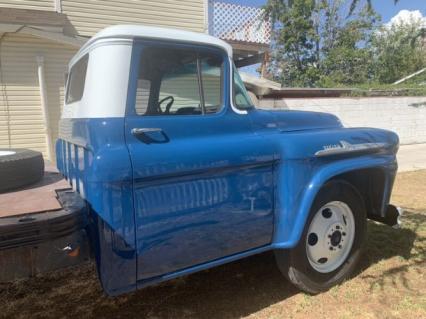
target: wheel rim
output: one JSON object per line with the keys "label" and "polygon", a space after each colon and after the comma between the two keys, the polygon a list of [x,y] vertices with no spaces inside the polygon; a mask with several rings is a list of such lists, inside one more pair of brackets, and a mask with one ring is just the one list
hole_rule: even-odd
{"label": "wheel rim", "polygon": [[5,156],[12,155],[16,153],[15,151],[0,151],[0,156]]}
{"label": "wheel rim", "polygon": [[350,252],[352,247],[355,235],[355,223],[352,211],[347,204],[339,201],[334,201],[328,203],[319,209],[312,220],[308,230],[306,241],[306,248],[308,260],[312,267],[317,271],[321,273],[328,273],[334,271],[344,263]]}

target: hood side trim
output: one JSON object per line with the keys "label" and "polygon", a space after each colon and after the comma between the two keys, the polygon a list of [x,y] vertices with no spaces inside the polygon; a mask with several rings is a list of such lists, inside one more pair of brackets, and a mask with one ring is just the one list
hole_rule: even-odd
{"label": "hood side trim", "polygon": [[331,145],[324,146],[324,149],[318,151],[314,154],[316,157],[320,157],[344,154],[358,152],[373,151],[381,149],[385,149],[391,146],[387,143],[366,143],[352,144],[346,141],[342,140],[339,144]]}

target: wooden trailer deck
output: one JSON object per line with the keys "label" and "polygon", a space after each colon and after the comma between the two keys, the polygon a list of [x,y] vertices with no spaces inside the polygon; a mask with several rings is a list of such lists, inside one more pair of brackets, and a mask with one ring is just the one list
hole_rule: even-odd
{"label": "wooden trailer deck", "polygon": [[49,163],[45,163],[45,173],[43,179],[37,183],[25,187],[17,190],[0,194],[0,217],[6,217],[22,215],[48,211],[55,211],[61,209],[61,205],[57,199],[57,195],[55,190],[62,189],[66,189],[70,188],[69,184],[65,181],[54,166]]}

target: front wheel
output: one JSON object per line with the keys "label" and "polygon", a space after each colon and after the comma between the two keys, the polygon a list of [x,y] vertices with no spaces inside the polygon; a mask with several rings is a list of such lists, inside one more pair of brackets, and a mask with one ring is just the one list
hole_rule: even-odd
{"label": "front wheel", "polygon": [[359,259],[366,233],[366,212],[362,198],[356,189],[350,184],[344,181],[331,181],[321,188],[313,204],[301,238],[297,246],[289,250],[277,250],[275,253],[278,265],[283,274],[294,284],[305,292],[316,294],[327,290],[333,286],[340,283],[352,274]]}

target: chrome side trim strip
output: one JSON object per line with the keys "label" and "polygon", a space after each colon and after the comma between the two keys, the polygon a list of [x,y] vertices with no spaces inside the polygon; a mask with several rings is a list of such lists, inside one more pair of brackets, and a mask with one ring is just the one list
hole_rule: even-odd
{"label": "chrome side trim strip", "polygon": [[331,145],[327,145],[321,150],[317,151],[314,155],[317,157],[329,156],[334,155],[339,155],[343,154],[356,152],[371,151],[386,148],[390,145],[386,143],[371,143],[373,142],[366,143],[352,144],[346,141],[342,140],[339,144]]}

